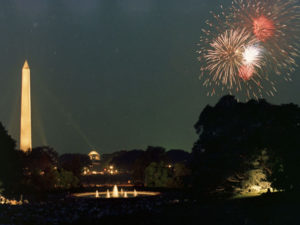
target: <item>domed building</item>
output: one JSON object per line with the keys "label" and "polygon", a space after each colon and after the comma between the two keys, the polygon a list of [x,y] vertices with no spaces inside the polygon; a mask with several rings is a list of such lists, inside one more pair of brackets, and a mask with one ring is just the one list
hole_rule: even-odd
{"label": "domed building", "polygon": [[101,168],[100,165],[100,154],[94,150],[92,150],[88,155],[91,161],[91,164],[89,169],[88,174],[96,174],[100,173]]}
{"label": "domed building", "polygon": [[93,150],[87,155],[89,156],[91,161],[100,161],[100,154],[94,150]]}

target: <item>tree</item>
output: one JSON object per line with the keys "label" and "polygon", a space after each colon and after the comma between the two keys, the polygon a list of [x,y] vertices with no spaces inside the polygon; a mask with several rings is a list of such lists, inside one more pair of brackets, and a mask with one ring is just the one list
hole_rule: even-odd
{"label": "tree", "polygon": [[[199,137],[195,143],[193,148],[192,157],[193,176],[194,186],[203,191],[214,191],[219,190],[232,192],[238,188],[244,186],[247,182],[254,174],[259,175],[261,180],[272,181],[272,186],[279,189],[286,189],[300,187],[300,179],[296,172],[300,169],[298,161],[300,154],[299,150],[300,146],[299,138],[300,136],[300,110],[298,106],[291,104],[278,106],[269,104],[264,100],[251,100],[246,103],[238,103],[233,96],[224,96],[220,100],[214,107],[206,106],[195,125],[196,131]],[[267,149],[268,160],[258,168],[255,168],[252,163],[262,154],[262,149]],[[259,182],[252,179],[252,183]]]}
{"label": "tree", "polygon": [[182,163],[177,163],[173,166],[168,165],[164,162],[151,162],[150,165],[146,167],[145,172],[145,185],[149,187],[155,187],[176,188],[184,188],[188,186],[188,179],[190,175],[190,171],[186,165]]}
{"label": "tree", "polygon": [[145,185],[149,187],[168,187],[170,182],[171,182],[171,170],[167,167],[165,163],[161,162],[152,162],[146,167],[145,172]]}
{"label": "tree", "polygon": [[140,150],[132,150],[130,151],[121,151],[116,153],[118,154],[113,154],[113,156],[109,163],[111,165],[113,165],[121,171],[132,172],[134,169],[134,162],[141,157],[144,153],[144,151]]}
{"label": "tree", "polygon": [[[262,193],[267,191],[267,190],[272,188],[271,185],[270,179],[268,179],[270,174],[272,173],[269,164],[269,157],[267,149],[263,149],[259,155],[255,156],[254,156],[253,160],[249,160],[249,164],[247,168],[249,168],[246,172],[241,175],[237,181],[239,185],[235,188],[235,192],[240,194],[253,193]],[[232,179],[233,183],[235,178],[231,176],[227,179]]]}
{"label": "tree", "polygon": [[169,164],[184,163],[188,163],[190,161],[191,155],[191,154],[183,150],[175,149],[173,149],[166,152],[167,163],[168,162]]}
{"label": "tree", "polygon": [[58,163],[58,154],[53,148],[46,146],[41,146],[43,147],[38,147],[34,148],[29,152],[26,154],[25,161],[25,168],[30,172],[36,172],[41,173],[50,171],[56,167],[57,169]]}
{"label": "tree", "polygon": [[169,184],[168,185],[169,187],[178,188],[185,188],[190,186],[190,179],[191,171],[189,167],[186,164],[182,163],[176,163],[172,169],[172,178]]}
{"label": "tree", "polygon": [[58,153],[54,149],[47,146],[43,146],[41,147],[37,147],[32,149],[32,151],[28,152],[23,155],[24,178],[23,177],[24,190],[26,189],[29,191],[46,191],[54,189],[57,182],[57,175],[56,171],[58,168]]}
{"label": "tree", "polygon": [[134,162],[134,170],[133,175],[135,182],[139,182],[143,183],[145,179],[145,169],[151,164],[149,163],[155,162],[159,163],[160,162],[165,162],[166,160],[166,158],[165,149],[161,147],[157,147],[149,146],[145,152]]}
{"label": "tree", "polygon": [[79,178],[75,176],[74,175],[71,171],[67,171],[63,169],[59,170],[61,171],[57,171],[57,182],[56,187],[63,189],[67,189],[74,188],[79,186]]}
{"label": "tree", "polygon": [[90,159],[87,155],[83,154],[64,154],[59,157],[59,161],[60,167],[64,169],[64,170],[71,171],[74,175],[78,177],[80,176],[82,172],[84,167],[88,167],[91,163]]}
{"label": "tree", "polygon": [[299,142],[300,134],[300,109],[297,105],[291,104],[287,104],[285,105],[281,105],[279,109],[274,113],[273,125],[268,127],[264,133],[265,138],[270,143],[269,148],[271,150],[270,159],[271,164],[272,172],[269,177],[272,181],[272,185],[276,188],[282,190],[300,190],[300,180],[298,171],[300,170],[300,166],[299,162],[300,156],[300,140]]}
{"label": "tree", "polygon": [[19,151],[16,150],[16,143],[7,132],[1,122],[0,125],[0,180],[2,183],[5,190],[13,192],[15,190],[19,187],[19,182],[22,176],[22,168],[21,159]]}

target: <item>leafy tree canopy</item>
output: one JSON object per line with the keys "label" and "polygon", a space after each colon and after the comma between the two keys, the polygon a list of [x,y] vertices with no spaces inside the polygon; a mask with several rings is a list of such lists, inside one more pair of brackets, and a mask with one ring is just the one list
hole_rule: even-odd
{"label": "leafy tree canopy", "polygon": [[7,132],[1,122],[0,124],[0,180],[2,183],[4,188],[11,191],[17,188],[18,187],[18,183],[22,175],[22,168],[21,159],[19,151],[16,150],[16,143]]}
{"label": "leafy tree canopy", "polygon": [[75,153],[73,154],[71,154],[67,153],[69,154],[64,154],[59,157],[59,163],[61,167],[65,170],[70,171],[76,176],[80,176],[84,167],[88,167],[91,163],[90,159],[88,155]]}
{"label": "leafy tree canopy", "polygon": [[[210,106],[206,106],[195,125],[196,132],[199,137],[193,148],[193,176],[195,185],[202,188],[207,191],[215,190],[219,188],[227,190],[232,190],[237,185],[241,185],[241,182],[230,182],[230,180],[244,180],[239,178],[243,177],[254,167],[250,165],[261,153],[261,149],[267,149],[268,158],[268,162],[263,165],[265,171],[269,171],[267,175],[272,182],[273,186],[279,189],[289,189],[291,185],[299,188],[300,180],[297,172],[300,168],[297,162],[300,158],[300,144],[299,140],[300,136],[300,110],[298,106],[293,104],[279,105],[274,105],[270,104],[264,100],[251,100],[246,103],[238,103],[233,96],[224,96],[214,107]],[[227,179],[233,177],[238,179]]]}

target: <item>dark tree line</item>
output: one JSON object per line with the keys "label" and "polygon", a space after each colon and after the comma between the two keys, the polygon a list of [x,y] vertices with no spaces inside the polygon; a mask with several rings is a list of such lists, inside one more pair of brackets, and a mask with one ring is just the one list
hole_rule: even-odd
{"label": "dark tree line", "polygon": [[3,125],[0,122],[0,192],[4,191],[8,194],[14,194],[28,192],[43,192],[58,189],[67,189],[79,186],[79,176],[84,166],[89,166],[90,162],[88,155],[78,154],[67,154],[60,156],[58,154],[54,149],[46,146],[33,148],[30,152],[25,153],[16,148],[16,142],[8,134]]}
{"label": "dark tree line", "polygon": [[259,170],[267,176],[261,181],[269,181],[273,187],[282,190],[299,189],[300,181],[298,173],[300,166],[298,162],[300,158],[300,110],[298,106],[293,104],[279,105],[272,105],[263,100],[256,101],[252,100],[246,103],[238,103],[233,96],[224,96],[214,107],[208,106],[203,110],[195,127],[197,133],[199,137],[193,148],[192,155],[193,161],[192,165],[193,173],[193,182],[194,186],[203,191],[212,191],[219,190],[231,192],[239,188],[244,184],[246,180],[251,178],[249,171]]}
{"label": "dark tree line", "polygon": [[[232,193],[253,188],[274,188],[288,191],[300,189],[300,180],[298,172],[300,170],[300,127],[300,108],[295,104],[273,105],[263,100],[251,100],[246,103],[238,103],[232,95],[222,97],[215,106],[206,106],[200,115],[195,127],[198,139],[195,143],[191,154],[182,150],[173,150],[167,151],[163,148],[150,146],[145,150],[120,151],[102,156],[101,163],[104,168],[112,165],[126,173],[131,173],[134,182],[154,187],[193,187],[196,192],[215,192]],[[65,154],[60,156],[50,147],[39,147],[26,154],[16,149],[16,144],[0,122],[0,190],[4,189],[11,192],[27,186],[29,190],[43,191],[58,188],[71,188],[79,185],[79,178],[83,167],[90,165],[90,161],[87,155],[79,154]]]}
{"label": "dark tree line", "polygon": [[[116,168],[122,172],[125,172],[131,174],[134,184],[143,184],[147,186],[160,187],[182,187],[184,182],[182,181],[183,177],[183,173],[182,172],[186,167],[190,160],[190,153],[182,150],[174,150],[166,151],[166,149],[162,147],[156,146],[148,146],[146,150],[132,150],[128,151],[124,150],[110,154],[103,155],[101,163],[107,167],[112,164]],[[188,176],[187,172],[184,176]],[[186,171],[190,171],[187,168]]]}
{"label": "dark tree line", "polygon": [[2,124],[1,122],[0,125],[0,177],[0,181],[2,184],[2,188],[12,190],[17,188],[19,184],[18,183],[22,176],[22,167],[20,153],[15,150],[16,148],[16,143],[12,138],[7,132]]}
{"label": "dark tree line", "polygon": [[57,189],[65,189],[74,188],[79,186],[79,178],[84,167],[89,166],[90,164],[90,160],[88,156],[83,154],[64,154],[60,156],[58,154],[55,150],[46,146],[33,148],[30,152],[26,153],[20,152],[22,156],[23,168],[23,186],[27,187],[28,191],[32,190],[39,191],[47,191]]}

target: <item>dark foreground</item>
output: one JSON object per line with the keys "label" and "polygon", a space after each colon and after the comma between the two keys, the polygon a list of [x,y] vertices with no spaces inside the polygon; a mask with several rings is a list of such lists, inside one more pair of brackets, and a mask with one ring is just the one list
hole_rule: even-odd
{"label": "dark foreground", "polygon": [[261,225],[276,224],[281,225],[286,224],[293,225],[300,224],[299,215],[300,204],[299,203],[300,196],[280,193],[253,198],[229,200],[193,200],[189,198],[165,195],[158,197],[127,199],[83,199],[67,198],[58,200],[17,206],[0,205],[0,224],[41,224],[107,224],[111,225],[116,224],[147,224],[151,225],[160,224],[171,224],[176,225],[193,224],[244,225]]}

